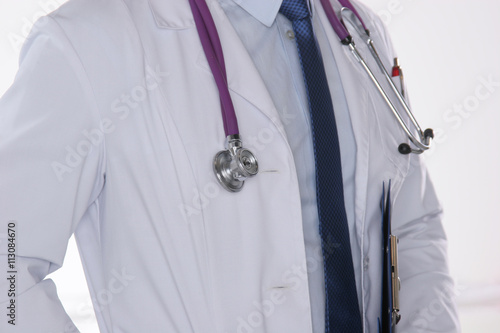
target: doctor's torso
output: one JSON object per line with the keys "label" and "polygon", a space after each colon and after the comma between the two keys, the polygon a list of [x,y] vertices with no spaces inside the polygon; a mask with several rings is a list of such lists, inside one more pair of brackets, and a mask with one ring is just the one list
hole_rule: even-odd
{"label": "doctor's torso", "polygon": [[[58,137],[50,137],[49,161],[42,169],[44,180],[36,180],[42,188],[51,188],[49,198],[71,208],[52,212],[41,207],[41,214],[57,221],[72,220],[71,228],[40,224],[40,233],[52,235],[53,247],[46,251],[43,241],[26,231],[25,256],[38,256],[61,264],[68,236],[75,230],[101,332],[313,332],[315,302],[322,297],[309,288],[321,286],[321,257],[314,233],[314,201],[308,202],[313,161],[308,122],[306,99],[296,63],[282,65],[266,76],[266,60],[259,57],[256,35],[263,38],[261,48],[270,52],[273,36],[279,43],[273,61],[297,59],[286,55],[293,49],[284,43],[293,41],[279,22],[251,36],[242,34],[234,20],[255,19],[239,8],[208,2],[223,46],[230,91],[245,146],[257,154],[260,173],[247,181],[241,193],[228,193],[218,184],[212,170],[213,156],[224,147],[225,139],[218,92],[204,54],[187,1],[72,0],[32,33],[24,54],[27,62],[40,43],[47,46],[47,69],[64,66],[62,74],[51,79],[58,96],[53,108],[69,109],[69,114],[48,113]],[[330,28],[319,3],[315,1],[314,24],[327,69],[334,102],[345,163],[346,200],[360,304],[366,332],[376,332],[381,298],[380,203],[383,182],[391,179],[395,198],[408,172],[411,159],[396,152],[403,134],[383,103],[354,60]],[[373,38],[381,45],[381,56],[389,65],[394,55],[378,22],[361,7],[372,27]],[[274,87],[268,76],[279,77],[280,68],[288,70]],[[43,87],[43,80],[32,83]]]}

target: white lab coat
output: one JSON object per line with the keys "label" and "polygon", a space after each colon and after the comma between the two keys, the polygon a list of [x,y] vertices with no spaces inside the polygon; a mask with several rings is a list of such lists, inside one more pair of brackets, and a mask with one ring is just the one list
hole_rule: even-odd
{"label": "white lab coat", "polygon": [[[216,182],[210,165],[215,153],[223,148],[225,141],[217,89],[202,50],[187,0],[73,0],[37,24],[22,51],[20,70],[13,85],[0,102],[0,132],[1,222],[17,220],[19,275],[17,330],[1,321],[2,332],[72,332],[72,326],[57,297],[53,282],[43,278],[62,265],[68,239],[75,232],[102,333],[138,332],[219,333],[239,332],[296,333],[312,332],[299,192],[294,160],[278,113],[249,55],[216,0],[208,1],[220,35],[227,67],[228,81],[245,146],[258,155],[260,174],[247,181],[241,193],[227,193]],[[446,260],[446,240],[440,220],[441,210],[429,178],[417,155],[403,156],[396,149],[405,136],[359,65],[331,29],[326,29],[346,94],[357,147],[355,186],[355,225],[357,238],[350,242],[362,250],[361,303],[365,332],[376,333],[381,301],[381,205],[382,183],[391,180],[394,201],[393,232],[400,237],[401,315],[398,332],[454,332],[458,330]],[[359,7],[388,67],[394,54],[379,20],[363,6]],[[314,8],[326,27],[328,22],[318,0]],[[315,259],[308,258],[311,270]]]}

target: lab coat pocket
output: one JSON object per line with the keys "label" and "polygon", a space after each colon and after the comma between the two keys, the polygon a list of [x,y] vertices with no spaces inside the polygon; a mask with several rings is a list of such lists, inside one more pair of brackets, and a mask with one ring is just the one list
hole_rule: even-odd
{"label": "lab coat pocket", "polygon": [[[408,172],[409,164],[409,156],[401,154],[398,150],[400,144],[408,141],[407,137],[400,124],[380,94],[375,94],[375,90],[370,90],[370,98],[374,112],[374,118],[376,119],[378,132],[377,135],[380,138],[381,150],[385,156],[396,168],[401,177],[404,178]],[[407,123],[409,119],[407,115],[400,112],[403,121]],[[397,107],[398,112],[401,108]]]}

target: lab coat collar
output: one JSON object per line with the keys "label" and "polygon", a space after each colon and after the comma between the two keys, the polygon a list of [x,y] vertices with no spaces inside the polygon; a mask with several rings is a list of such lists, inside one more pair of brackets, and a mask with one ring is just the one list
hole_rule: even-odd
{"label": "lab coat collar", "polygon": [[190,5],[188,1],[170,0],[148,0],[154,18],[158,27],[168,29],[178,30],[191,28],[195,26],[195,24]]}
{"label": "lab coat collar", "polygon": [[[188,1],[164,1],[150,0],[149,2],[157,23],[160,27],[174,29],[183,29],[188,28],[194,25],[194,21],[191,14],[191,9]],[[227,3],[234,2],[263,24],[269,27],[274,23],[280,7],[283,0],[219,0],[220,3]],[[207,1],[207,3],[212,10],[214,8],[210,5],[215,1]],[[168,6],[170,10],[162,10],[162,6]]]}
{"label": "lab coat collar", "polygon": [[[286,139],[286,134],[278,112],[264,83],[248,52],[231,24],[224,11],[217,0],[207,0],[207,4],[211,12],[218,31],[222,46],[227,70],[229,90],[239,95],[252,104],[269,118],[281,134]],[[170,0],[148,0],[156,23],[159,28],[177,30],[195,28],[195,24],[191,9],[188,1]],[[206,70],[210,71],[208,63],[201,64]]]}
{"label": "lab coat collar", "polygon": [[[178,30],[193,27],[195,24],[191,13],[191,9],[188,1],[170,1],[148,0],[158,26],[165,28]],[[226,2],[231,1],[237,4],[241,7],[256,19],[266,26],[270,27],[274,22],[278,13],[283,0],[218,0],[221,2]],[[307,1],[311,14],[314,14],[314,1],[308,0]],[[210,8],[215,1],[208,1]],[[162,9],[168,7],[167,11]]]}

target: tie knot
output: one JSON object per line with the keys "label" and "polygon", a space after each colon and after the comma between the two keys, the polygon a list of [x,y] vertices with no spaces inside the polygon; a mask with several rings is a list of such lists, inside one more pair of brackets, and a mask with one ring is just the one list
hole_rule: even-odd
{"label": "tie knot", "polygon": [[309,12],[306,0],[283,0],[282,4],[279,11],[281,13],[288,19],[293,22],[293,21],[303,19],[309,16]]}

